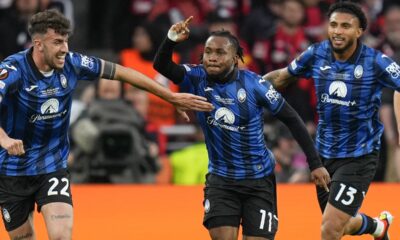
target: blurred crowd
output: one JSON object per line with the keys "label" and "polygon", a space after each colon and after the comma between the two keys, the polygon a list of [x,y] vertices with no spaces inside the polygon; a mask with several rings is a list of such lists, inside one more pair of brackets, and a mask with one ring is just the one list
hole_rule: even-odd
{"label": "blurred crowd", "polygon": [[[272,70],[286,66],[312,43],[325,39],[326,12],[334,0],[117,0],[0,0],[0,60],[14,53],[30,47],[30,40],[27,31],[27,20],[35,13],[45,9],[56,8],[65,14],[73,23],[74,29],[70,41],[70,50],[93,55],[134,68],[174,91],[185,91],[186,85],[177,86],[153,69],[153,59],[158,47],[172,24],[192,16],[190,39],[178,46],[174,55],[175,62],[186,63],[200,63],[203,44],[209,32],[221,29],[228,30],[238,36],[245,51],[244,63],[240,67],[249,69],[262,75]],[[71,134],[73,154],[69,158],[74,182],[112,182],[202,184],[207,170],[207,154],[203,138],[196,124],[195,114],[191,114],[192,123],[190,127],[179,117],[172,106],[159,98],[135,88],[100,79],[96,84],[81,82],[76,92],[71,119],[72,129]],[[364,43],[380,50],[400,63],[400,2],[393,0],[359,0],[368,18],[368,29],[361,38]],[[278,182],[296,183],[309,181],[309,174],[305,156],[286,128],[266,113],[264,130],[266,143],[274,152],[277,162],[276,174]],[[400,149],[397,141],[398,134],[393,112],[393,92],[384,89],[380,117],[385,126],[382,142],[381,159],[375,181],[400,181]],[[315,112],[316,102],[312,79],[302,79],[281,92],[286,99],[300,115],[306,124],[310,134],[315,135],[317,117]]]}

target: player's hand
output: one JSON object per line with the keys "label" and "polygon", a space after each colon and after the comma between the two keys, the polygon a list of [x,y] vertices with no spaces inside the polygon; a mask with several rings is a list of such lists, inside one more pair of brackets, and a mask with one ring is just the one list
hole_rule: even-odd
{"label": "player's hand", "polygon": [[189,122],[190,120],[189,116],[187,115],[186,111],[179,107],[177,107],[177,111],[183,118],[186,122]]}
{"label": "player's hand", "polygon": [[1,147],[8,151],[9,156],[10,155],[21,155],[25,154],[25,152],[22,140],[16,139],[11,138],[7,136],[7,137],[2,138],[0,143]]}
{"label": "player's hand", "polygon": [[329,174],[325,167],[319,167],[321,168],[314,169],[311,173],[311,178],[314,183],[318,186],[325,189],[326,192],[329,192],[329,188],[328,186],[330,183],[331,179]]}
{"label": "player's hand", "polygon": [[187,39],[188,39],[190,31],[188,27],[190,22],[193,18],[193,16],[191,16],[184,21],[179,22],[171,26],[171,27],[168,32],[168,38],[171,40],[175,42],[181,42]]}
{"label": "player's hand", "polygon": [[210,103],[206,101],[208,100],[204,97],[199,96],[187,93],[173,93],[172,98],[172,99],[168,100],[173,104],[174,104],[180,114],[187,120],[188,120],[187,114],[183,112],[187,110],[202,111],[207,112],[212,111],[215,107]]}

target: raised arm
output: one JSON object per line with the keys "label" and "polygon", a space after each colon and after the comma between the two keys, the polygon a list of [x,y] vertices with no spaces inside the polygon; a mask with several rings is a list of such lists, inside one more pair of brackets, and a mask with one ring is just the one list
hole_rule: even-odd
{"label": "raised arm", "polygon": [[297,78],[289,73],[287,66],[286,68],[284,68],[272,71],[264,75],[263,78],[264,79],[270,82],[275,88],[279,89],[287,87],[289,84],[297,80]]}
{"label": "raised arm", "polygon": [[156,70],[175,83],[178,84],[183,81],[185,71],[184,67],[174,63],[172,59],[173,49],[177,43],[184,41],[189,37],[190,32],[188,26],[193,17],[192,16],[184,21],[179,22],[171,26],[168,32],[167,38],[163,41],[158,50],[154,60],[153,66]]}
{"label": "raised arm", "polygon": [[173,50],[173,49],[177,43],[173,41],[168,38],[166,38],[162,43],[159,48],[155,57],[153,65],[153,68],[176,84],[178,84],[182,82],[184,77],[185,71],[184,67],[173,62],[172,58]]}

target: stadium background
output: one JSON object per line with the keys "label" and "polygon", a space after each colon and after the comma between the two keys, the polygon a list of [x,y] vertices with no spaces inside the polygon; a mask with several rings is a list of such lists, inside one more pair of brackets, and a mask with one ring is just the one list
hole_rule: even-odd
{"label": "stadium background", "polygon": [[[278,66],[274,59],[266,58],[272,54],[258,55],[261,51],[254,51],[254,45],[262,49],[272,44],[278,46],[271,39],[271,32],[263,30],[274,29],[272,25],[263,25],[264,21],[277,21],[276,16],[269,18],[274,10],[261,8],[268,2],[277,7],[281,1],[269,0],[158,0],[161,4],[154,4],[153,0],[43,0],[0,0],[0,37],[1,41],[0,52],[0,60],[17,49],[4,49],[4,45],[20,48],[28,47],[29,43],[19,30],[23,32],[25,27],[19,21],[24,18],[15,17],[7,8],[7,2],[21,2],[24,17],[32,10],[44,9],[52,5],[61,8],[67,16],[74,18],[74,34],[70,42],[71,50],[101,57],[108,60],[118,61],[122,49],[131,47],[131,34],[141,19],[152,19],[165,24],[163,31],[170,26],[168,21],[163,22],[164,18],[156,19],[157,11],[167,11],[170,17],[176,17],[180,2],[210,3],[215,6],[222,7],[219,18],[210,21],[230,22],[226,14],[233,14],[234,23],[243,23],[246,14],[254,13],[254,19],[247,22],[247,34],[243,37],[251,37],[254,32],[263,35],[259,42],[250,38],[245,42],[251,42],[248,57],[253,58],[251,68],[261,74]],[[74,198],[75,220],[73,238],[79,240],[138,239],[149,239],[201,240],[209,239],[208,234],[201,224],[203,215],[202,200],[202,185],[190,186],[175,186],[166,184],[173,173],[162,172],[168,176],[156,184],[118,184],[110,185],[88,184],[73,184],[72,189]],[[294,185],[281,183],[278,186],[278,203],[280,224],[276,240],[319,239],[319,229],[321,218],[313,186],[309,184],[298,184]],[[390,210],[396,218],[390,231],[393,240],[400,240],[400,183],[373,183],[361,210],[375,217],[383,210]],[[369,12],[368,16],[373,20],[364,40],[382,50],[386,39],[383,32],[383,12],[377,13],[372,3],[382,2],[386,6],[391,2],[399,2],[387,0],[365,1]],[[206,22],[206,8],[200,8],[193,25],[192,35],[196,37],[191,44],[197,44],[203,41],[202,31],[207,30],[201,21]],[[185,62],[197,59],[198,48],[189,44],[179,49],[181,60]],[[175,142],[164,142],[159,147],[167,153],[177,150],[188,142],[179,140]],[[37,239],[47,239],[43,219],[35,212],[35,224],[37,228]],[[394,162],[388,161],[386,169],[392,176],[380,176],[378,181],[396,181]],[[167,136],[180,133],[179,128],[172,126],[164,132]],[[309,33],[318,33],[321,27],[308,22]],[[326,10],[327,5],[335,0],[305,2],[319,2],[318,7]],[[0,239],[8,239],[3,225],[0,229]],[[14,32],[18,38],[16,44],[5,44],[12,40]],[[187,3],[188,10],[183,15],[192,13],[194,7]],[[243,11],[237,11],[232,3],[239,3]],[[175,4],[174,8],[167,9],[166,2]],[[291,54],[295,54],[305,44],[299,44],[299,49],[295,49]],[[355,239],[372,239],[366,235]],[[291,59],[287,58],[281,64],[285,64]],[[288,137],[284,131],[278,133]],[[318,23],[320,19],[310,18]],[[309,10],[315,13],[316,7]],[[398,56],[398,50],[392,56]],[[257,6],[252,9],[253,2]],[[302,103],[301,99],[293,98]],[[40,7],[33,5],[41,3]],[[262,69],[264,65],[270,67]],[[316,120],[311,117],[310,121]]]}

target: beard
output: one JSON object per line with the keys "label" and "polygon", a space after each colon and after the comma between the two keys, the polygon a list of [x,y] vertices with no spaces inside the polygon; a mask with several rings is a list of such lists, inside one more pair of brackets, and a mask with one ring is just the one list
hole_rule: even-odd
{"label": "beard", "polygon": [[235,65],[232,65],[232,66],[219,73],[213,74],[207,72],[208,78],[214,82],[225,82],[229,80],[229,77],[233,71],[235,67]]}
{"label": "beard", "polygon": [[351,48],[351,47],[354,43],[354,40],[349,40],[343,47],[339,48],[335,48],[333,44],[331,39],[329,39],[329,41],[333,51],[338,54],[342,54],[346,52],[347,50]]}

